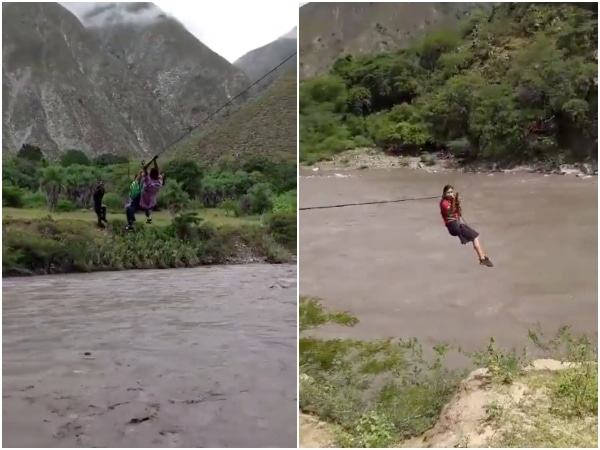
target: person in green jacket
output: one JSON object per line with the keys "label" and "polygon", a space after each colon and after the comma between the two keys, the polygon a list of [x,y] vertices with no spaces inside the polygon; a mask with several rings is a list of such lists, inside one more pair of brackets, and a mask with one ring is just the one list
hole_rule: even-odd
{"label": "person in green jacket", "polygon": [[[142,160],[141,166],[142,166],[135,178],[131,183],[129,187],[129,191],[130,203],[135,209],[134,210],[139,209],[139,205],[141,197],[143,186],[142,180],[145,172],[147,168],[150,163],[146,164]],[[146,221],[148,224],[152,223],[152,220],[149,209],[145,211]]]}

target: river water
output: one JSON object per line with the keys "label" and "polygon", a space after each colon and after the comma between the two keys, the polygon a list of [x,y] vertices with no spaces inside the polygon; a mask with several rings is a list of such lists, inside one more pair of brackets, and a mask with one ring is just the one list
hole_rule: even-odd
{"label": "river water", "polygon": [[3,279],[3,445],[12,447],[297,447],[297,339],[296,266],[240,265],[204,268],[152,271],[136,271]]}
{"label": "river water", "polygon": [[523,345],[527,340],[527,330],[538,327],[551,336],[564,324],[597,339],[598,265],[598,178],[582,179],[570,176],[547,176],[531,174],[490,174],[436,173],[395,169],[339,172],[305,172],[300,181],[300,207],[441,195],[442,186],[450,182],[461,194],[466,222],[481,233],[481,240],[495,266],[491,268],[480,266],[471,245],[463,246],[448,234],[441,219],[437,199],[389,204],[300,211],[300,294],[321,297],[327,307],[350,311],[361,320],[355,328],[328,326],[318,332],[321,336],[366,339],[390,337],[416,337],[429,344],[441,341],[479,350],[491,336],[504,345]]}

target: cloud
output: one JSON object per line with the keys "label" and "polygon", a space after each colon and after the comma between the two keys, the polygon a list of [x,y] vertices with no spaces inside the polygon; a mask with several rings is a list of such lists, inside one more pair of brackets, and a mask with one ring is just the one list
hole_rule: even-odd
{"label": "cloud", "polygon": [[97,2],[93,3],[73,2],[64,2],[60,4],[65,7],[75,14],[84,25],[90,27],[99,27],[125,23],[132,23],[139,24],[150,23],[160,18],[164,13],[153,4],[144,2],[132,3]]}
{"label": "cloud", "polygon": [[104,26],[116,23],[143,23],[155,20],[163,13],[172,16],[185,26],[189,32],[220,55],[232,62],[249,51],[267,44],[283,36],[298,25],[298,9],[296,2],[289,0],[262,0],[250,2],[230,2],[221,0],[217,2],[201,1],[196,2],[176,0],[164,0],[153,3],[116,3],[98,2],[94,3],[66,2],[60,3],[72,12],[87,26]]}

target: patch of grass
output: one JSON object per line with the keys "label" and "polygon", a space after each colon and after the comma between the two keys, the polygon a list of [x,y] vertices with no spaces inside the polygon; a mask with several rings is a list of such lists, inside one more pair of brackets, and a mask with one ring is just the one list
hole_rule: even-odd
{"label": "patch of grass", "polygon": [[[444,366],[444,358],[450,348],[443,345],[434,347],[434,358],[424,358],[422,348],[416,340],[395,340],[359,341],[347,339],[326,340],[301,334],[299,346],[300,360],[300,410],[333,425],[327,431],[338,447],[390,447],[422,434],[436,423],[443,408],[456,393],[456,389],[466,372],[447,370]],[[487,368],[491,383],[486,388],[498,393],[497,399],[486,405],[484,423],[477,424],[494,430],[487,440],[491,447],[597,447],[597,411],[598,393],[597,348],[585,336],[574,337],[564,328],[552,339],[547,341],[539,332],[530,332],[530,340],[549,357],[571,362],[566,369],[554,371],[529,369],[533,357],[528,352],[498,347],[492,338],[484,351],[467,354],[477,366]],[[300,328],[303,332],[328,323],[353,326],[359,321],[347,313],[326,312],[319,299],[301,296],[299,310]],[[509,391],[522,385],[525,395],[513,401]],[[466,432],[460,446],[469,446],[470,435]]]}
{"label": "patch of grass", "polygon": [[[454,392],[458,377],[444,369],[441,362],[446,350],[440,346],[433,361],[425,361],[420,345],[414,340],[384,340],[369,342],[350,340],[324,340],[312,337],[300,337],[300,408],[303,412],[317,415],[322,419],[339,425],[336,440],[337,445],[348,447],[384,447],[397,442],[398,437],[407,438],[423,432],[432,426],[442,407]],[[328,323],[336,323],[353,327],[358,320],[346,313],[326,313],[317,299],[304,297],[300,301],[300,330],[305,330]]]}
{"label": "patch of grass", "polygon": [[523,398],[518,401],[506,404],[502,410],[502,414],[490,414],[491,425],[498,430],[488,444],[493,447],[532,448],[598,448],[598,422],[597,418],[598,384],[597,363],[583,363],[571,368],[554,371],[534,371],[521,376],[518,381],[526,386],[526,392]]}
{"label": "patch of grass", "polygon": [[319,299],[311,297],[303,297],[299,307],[299,317],[300,329],[301,331],[328,323],[333,323],[350,326],[355,325],[359,321],[355,318],[347,313],[341,312],[329,313],[325,311]]}
{"label": "patch of grass", "polygon": [[291,260],[295,247],[291,248],[273,236],[271,227],[254,222],[221,223],[217,225],[189,213],[176,217],[167,225],[154,224],[150,226],[138,222],[134,232],[125,231],[125,220],[112,220],[106,230],[99,230],[91,220],[82,220],[75,215],[66,213],[59,221],[50,216],[29,218],[3,218],[3,255],[2,266],[3,276],[136,269],[192,267],[204,264],[218,264],[260,261],[279,263]]}
{"label": "patch of grass", "polygon": [[[37,208],[24,209],[16,208],[3,208],[2,213],[2,219],[18,219],[37,220],[49,217],[55,220],[65,220],[76,221],[95,222],[96,218],[95,213],[91,210],[81,210],[69,212],[54,212],[50,213],[47,209]],[[211,209],[203,209],[192,211],[200,218],[218,226],[223,225],[234,225],[258,223],[261,217],[257,216],[231,217],[225,210],[217,208]],[[158,211],[152,213],[153,223],[156,225],[165,226],[170,224],[173,219],[173,215],[166,211]],[[124,207],[122,211],[117,211],[109,210],[107,217],[109,221],[115,220],[120,221],[125,220]]]}

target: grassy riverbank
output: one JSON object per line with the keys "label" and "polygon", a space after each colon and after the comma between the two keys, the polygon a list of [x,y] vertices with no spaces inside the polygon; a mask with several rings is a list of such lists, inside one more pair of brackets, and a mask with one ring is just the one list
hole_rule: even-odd
{"label": "grassy riverbank", "polygon": [[[424,357],[423,349],[416,340],[402,341],[389,340],[368,342],[347,340],[324,340],[304,335],[300,341],[300,374],[301,446],[384,447],[487,447],[566,447],[597,446],[597,400],[598,394],[597,349],[584,337],[575,339],[563,330],[553,339],[545,343],[537,334],[531,333],[532,342],[550,356],[573,364],[561,364],[558,360],[534,362],[522,352],[501,350],[491,342],[484,351],[468,355],[479,369],[468,376],[466,371],[448,370],[444,361],[449,348],[441,345],[433,349],[434,358]],[[358,320],[346,314],[325,312],[318,300],[302,297],[300,307],[300,327],[303,332],[329,322],[352,327]]]}
{"label": "grassy riverbank", "polygon": [[126,232],[124,219],[112,219],[104,231],[95,226],[93,213],[76,213],[48,214],[33,210],[8,210],[3,210],[3,276],[136,269],[191,267],[206,264],[220,264],[264,261],[274,263],[291,261],[296,251],[296,214],[272,213],[261,218],[245,217],[241,219],[230,217],[217,210],[198,213],[187,213],[171,218],[164,214],[155,214],[155,224],[146,226],[140,218],[135,232]]}

